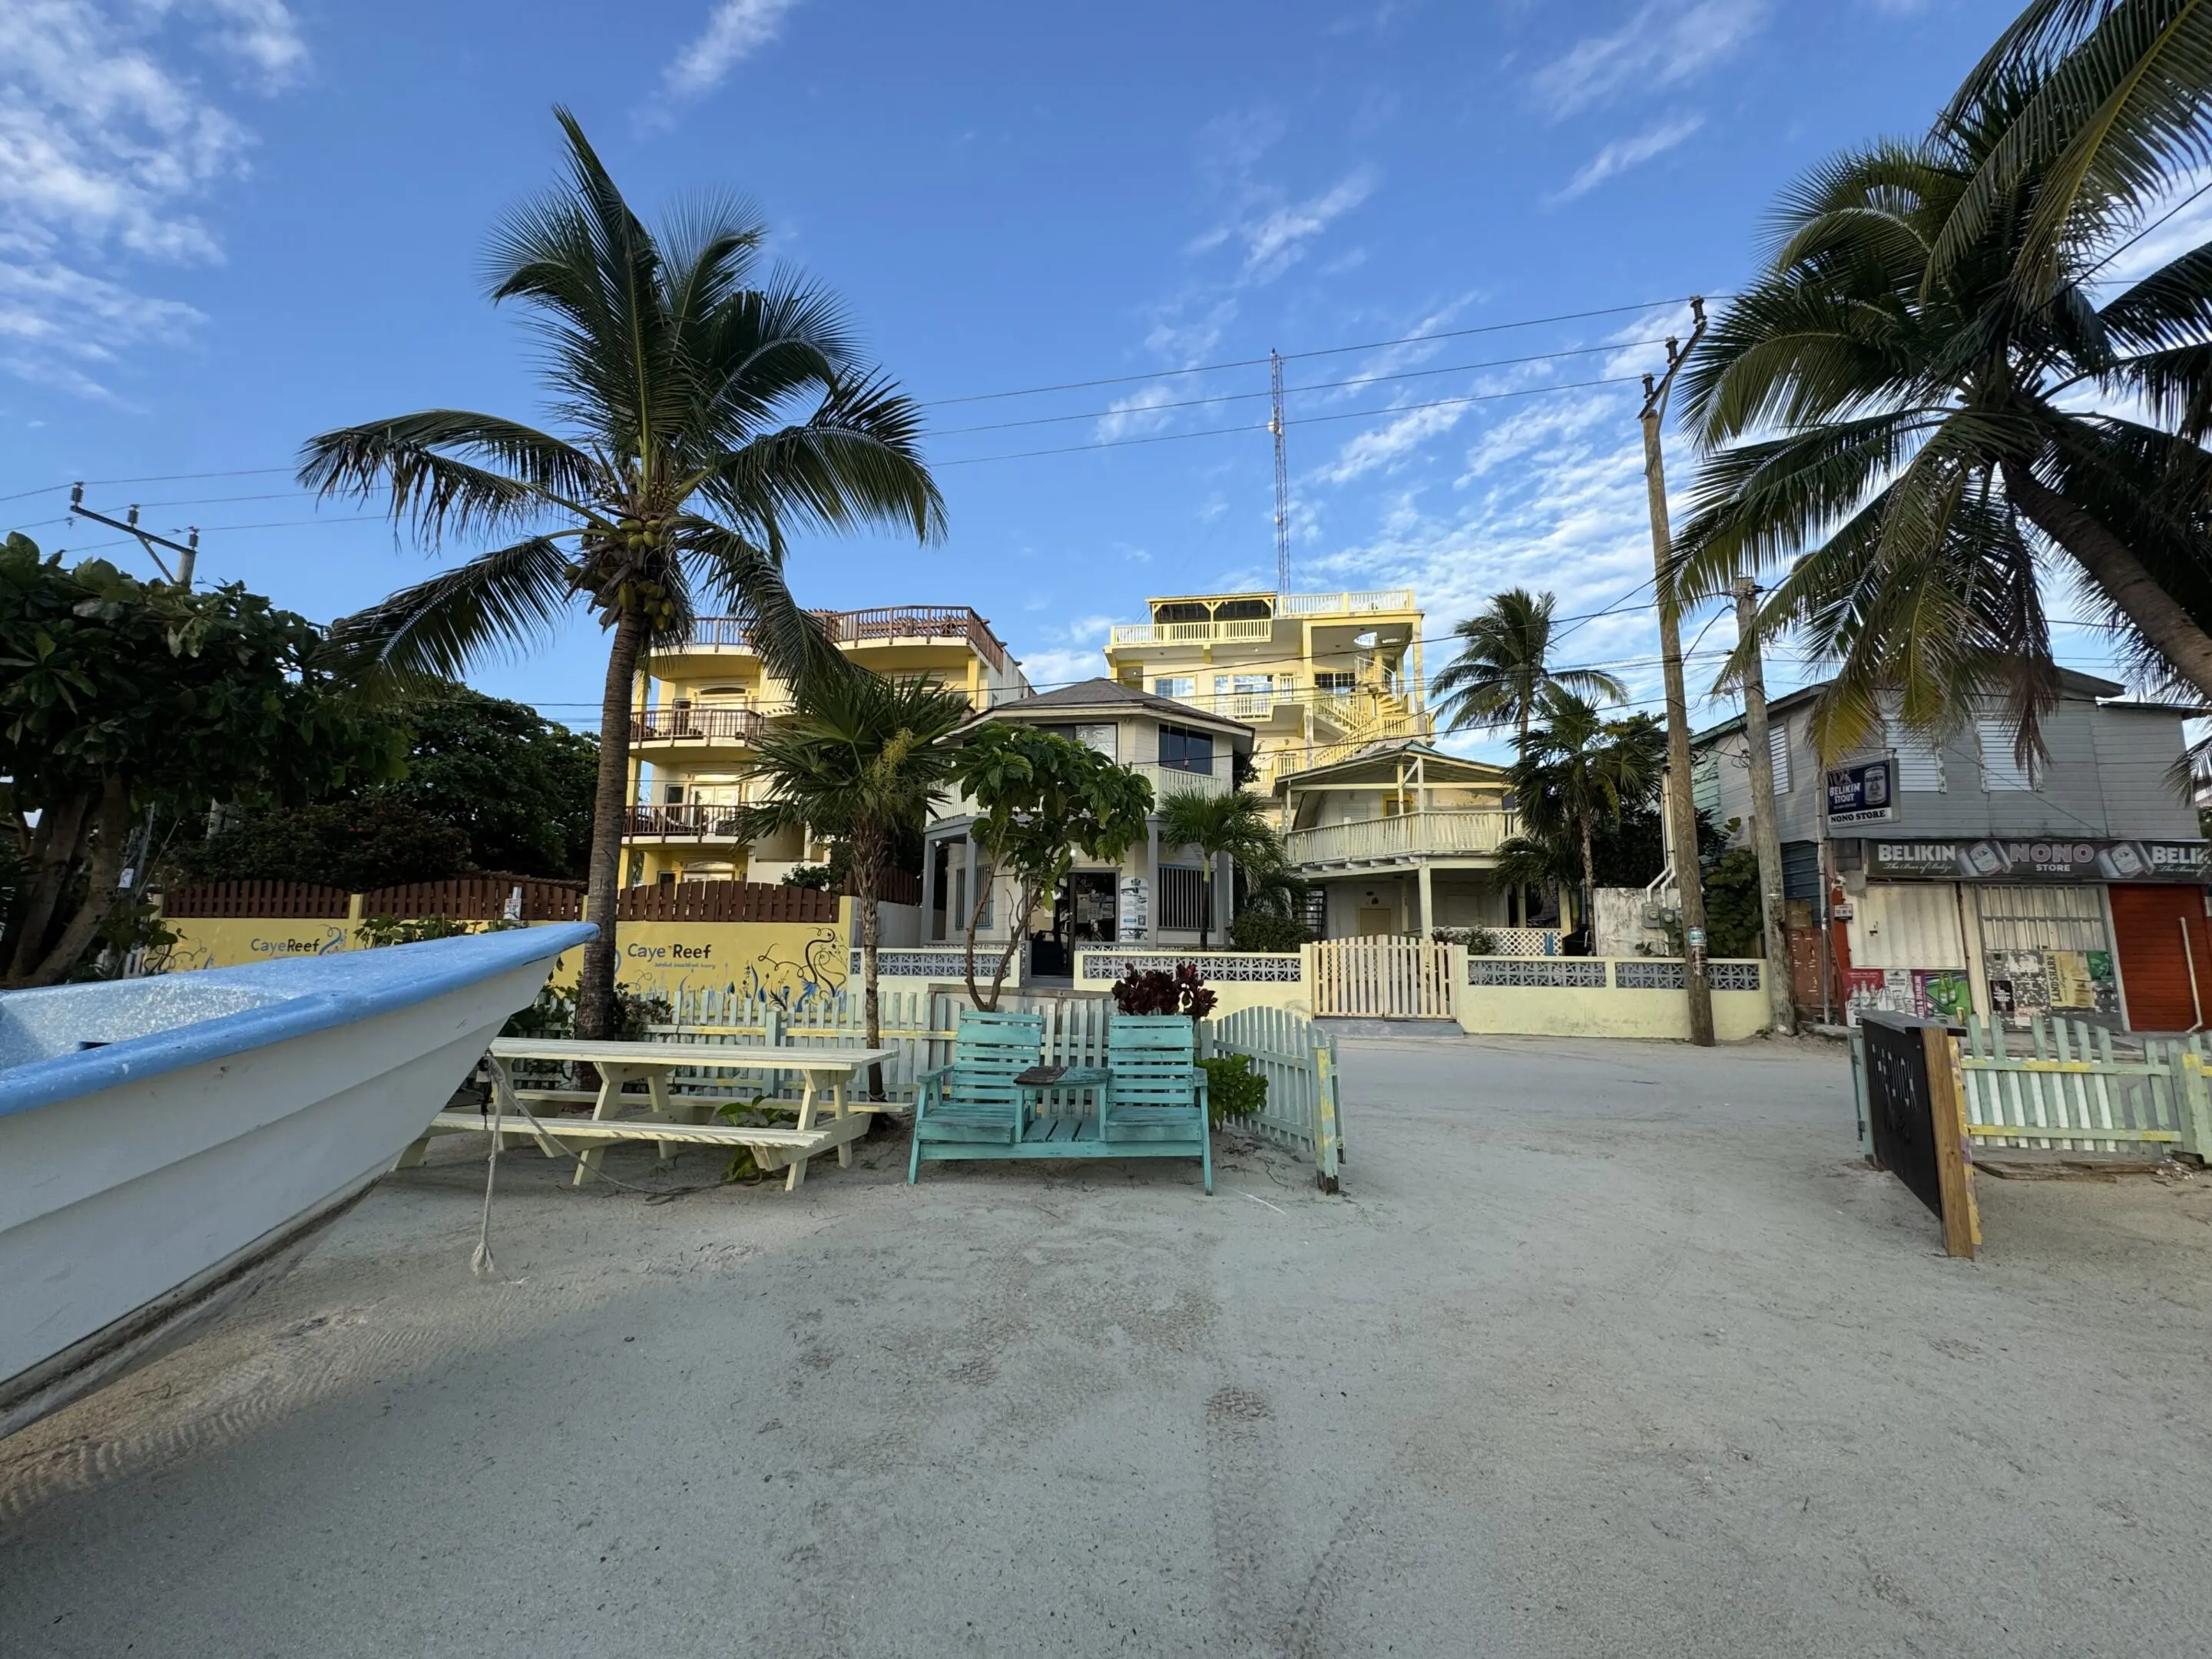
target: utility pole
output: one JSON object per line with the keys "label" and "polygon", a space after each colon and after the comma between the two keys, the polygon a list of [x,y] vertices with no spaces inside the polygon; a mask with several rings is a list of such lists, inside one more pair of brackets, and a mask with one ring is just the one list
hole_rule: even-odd
{"label": "utility pole", "polygon": [[1768,986],[1774,1030],[1784,1035],[1795,1035],[1796,1023],[1785,917],[1783,869],[1774,794],[1771,741],[1757,620],[1756,583],[1745,575],[1734,584],[1740,652],[1744,657],[1743,690],[1752,805],[1752,842],[1758,862]]}
{"label": "utility pole", "polygon": [[1694,328],[1686,349],[1670,336],[1666,343],[1668,365],[1662,379],[1644,376],[1645,397],[1641,414],[1663,669],[1671,787],[1666,801],[1685,940],[1686,983],[1692,1042],[1699,1046],[1713,1046],[1715,1034],[1707,963],[1705,921],[1698,851],[1687,707],[1671,568],[1672,545],[1660,438],[1666,402],[1680,368],[1701,339],[1707,325],[1701,296],[1692,297]]}
{"label": "utility pole", "polygon": [[1289,490],[1287,480],[1282,358],[1271,348],[1271,417],[1268,428],[1273,436],[1275,505],[1274,524],[1278,566],[1278,593],[1289,590]]}
{"label": "utility pole", "polygon": [[[140,527],[138,504],[129,506],[125,520],[118,520],[82,506],[83,482],[73,484],[69,514],[125,532],[137,538],[165,578],[186,591],[192,586],[199,533],[197,526],[190,528],[188,544],[179,544]],[[177,556],[174,574],[155,548],[166,548]]]}

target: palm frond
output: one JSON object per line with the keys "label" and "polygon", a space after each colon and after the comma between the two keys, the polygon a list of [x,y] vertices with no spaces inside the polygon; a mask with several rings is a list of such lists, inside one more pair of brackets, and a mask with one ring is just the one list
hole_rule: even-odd
{"label": "palm frond", "polygon": [[515,652],[555,635],[573,597],[573,563],[554,538],[538,536],[487,554],[387,598],[331,625],[332,645],[351,657],[369,659],[394,671],[457,678],[487,654],[502,648]]}
{"label": "palm frond", "polygon": [[[470,411],[432,410],[319,434],[303,445],[297,480],[320,499],[333,496],[364,501],[386,491],[394,519],[411,520],[416,535],[434,546],[448,534],[512,532],[556,512],[582,517],[600,480],[592,459],[553,436],[518,422]],[[443,453],[451,449],[491,464],[483,465]]]}

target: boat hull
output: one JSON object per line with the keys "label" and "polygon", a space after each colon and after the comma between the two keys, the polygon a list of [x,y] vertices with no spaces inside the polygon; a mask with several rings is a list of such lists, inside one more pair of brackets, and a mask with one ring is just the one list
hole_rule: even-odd
{"label": "boat hull", "polygon": [[268,1040],[122,1079],[79,1095],[0,1117],[0,1417],[3,1435],[119,1373],[283,1266],[375,1181],[451,1097],[511,1013],[532,1002],[556,954],[550,939],[535,958],[505,962],[418,1000],[350,1009],[354,1015],[285,1033],[282,1001],[259,1018]]}

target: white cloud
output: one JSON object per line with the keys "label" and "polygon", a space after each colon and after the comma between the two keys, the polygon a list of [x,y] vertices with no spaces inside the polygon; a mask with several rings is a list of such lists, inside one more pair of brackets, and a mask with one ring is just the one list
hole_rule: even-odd
{"label": "white cloud", "polygon": [[1176,399],[1177,392],[1167,385],[1154,383],[1111,402],[1109,413],[1097,422],[1094,435],[1099,442],[1158,431],[1168,425],[1170,416],[1158,406]]}
{"label": "white cloud", "polygon": [[1334,221],[1364,202],[1375,189],[1378,178],[1373,169],[1362,167],[1309,201],[1279,207],[1239,228],[1246,246],[1245,274],[1257,281],[1269,281],[1302,257],[1307,244],[1325,231]]}
{"label": "white cloud", "polygon": [[1330,483],[1343,484],[1405,456],[1434,436],[1454,428],[1473,405],[1455,404],[1410,410],[1378,427],[1358,434],[1344,445],[1335,461],[1321,470],[1319,476]]}
{"label": "white cloud", "polygon": [[135,292],[123,267],[127,258],[167,263],[210,263],[222,257],[219,239],[193,209],[212,187],[244,173],[253,138],[195,79],[163,59],[179,44],[215,52],[266,89],[296,80],[307,68],[307,48],[287,8],[277,0],[148,1],[113,9],[83,0],[13,0],[0,8],[0,329],[9,370],[24,378],[99,395],[98,368],[129,346],[175,339],[200,319],[187,305]]}
{"label": "white cloud", "polygon": [[1584,39],[1534,75],[1532,84],[1538,97],[1557,119],[1604,102],[1627,89],[1662,90],[1682,83],[1729,58],[1766,24],[1769,0],[1648,0],[1618,32]]}
{"label": "white cloud", "polygon": [[1705,118],[1700,113],[1668,119],[1639,134],[1606,144],[1573,178],[1555,199],[1562,201],[1576,199],[1609,179],[1653,159],[1680,144],[1703,127]]}
{"label": "white cloud", "polygon": [[680,52],[664,74],[666,92],[678,99],[696,98],[717,86],[739,63],[776,38],[785,16],[800,0],[720,0],[702,32]]}

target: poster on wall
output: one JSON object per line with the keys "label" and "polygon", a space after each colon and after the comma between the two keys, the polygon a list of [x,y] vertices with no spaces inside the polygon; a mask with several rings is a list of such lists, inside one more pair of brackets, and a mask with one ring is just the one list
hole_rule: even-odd
{"label": "poster on wall", "polygon": [[1851,969],[1845,974],[1846,1024],[1856,1024],[1861,1012],[1873,1010],[1942,1020],[1963,1020],[1972,1011],[1971,979],[1965,968],[1946,969]]}
{"label": "poster on wall", "polygon": [[1148,889],[1146,878],[1139,877],[1124,877],[1118,884],[1119,908],[1116,939],[1119,943],[1132,943],[1148,939]]}

